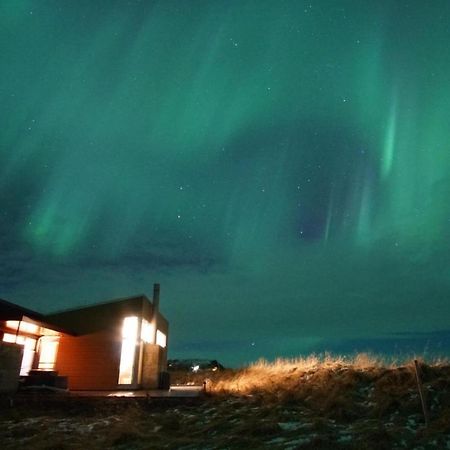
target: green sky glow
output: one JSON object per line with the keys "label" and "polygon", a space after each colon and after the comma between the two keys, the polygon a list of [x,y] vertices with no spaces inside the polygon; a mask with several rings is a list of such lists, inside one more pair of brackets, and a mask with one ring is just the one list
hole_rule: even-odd
{"label": "green sky glow", "polygon": [[367,1],[93,1],[10,0],[0,3],[0,115],[3,124],[0,139],[0,296],[46,311],[150,290],[153,281],[162,283],[162,306],[172,325],[172,344],[180,356],[192,352],[235,362],[280,354],[290,355],[309,350],[321,342],[408,331],[417,332],[449,329],[450,245],[450,83],[450,1],[427,2]]}

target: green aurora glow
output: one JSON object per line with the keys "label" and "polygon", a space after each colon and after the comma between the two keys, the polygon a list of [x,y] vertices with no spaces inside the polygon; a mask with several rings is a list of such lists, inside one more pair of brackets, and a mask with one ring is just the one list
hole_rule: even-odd
{"label": "green aurora glow", "polygon": [[315,348],[322,342],[408,331],[417,332],[449,329],[450,257],[450,81],[450,1],[418,2],[342,0],[300,1],[93,1],[10,0],[0,3],[0,115],[3,124],[0,139],[0,296],[46,311],[150,290],[154,281],[162,283],[162,309],[171,322],[173,348],[179,356],[194,352],[236,363],[261,356],[290,355]]}

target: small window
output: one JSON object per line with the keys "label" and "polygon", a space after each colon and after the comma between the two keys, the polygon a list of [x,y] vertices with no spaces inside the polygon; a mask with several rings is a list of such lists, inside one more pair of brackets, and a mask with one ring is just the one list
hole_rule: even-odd
{"label": "small window", "polygon": [[146,343],[154,343],[154,325],[148,322],[148,321],[144,319],[142,320],[141,335],[141,339]]}
{"label": "small window", "polygon": [[166,347],[167,339],[165,334],[159,330],[157,330],[156,339],[156,344],[164,348]]}

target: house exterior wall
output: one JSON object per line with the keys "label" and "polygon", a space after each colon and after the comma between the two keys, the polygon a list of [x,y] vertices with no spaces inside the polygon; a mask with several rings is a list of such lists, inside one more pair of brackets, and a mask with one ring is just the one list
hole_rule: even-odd
{"label": "house exterior wall", "polygon": [[75,337],[67,335],[61,335],[55,369],[62,376],[68,376],[68,386],[70,390],[108,390],[117,389],[120,359],[121,345],[121,334],[114,330],[106,330],[82,336]]}
{"label": "house exterior wall", "polygon": [[160,361],[160,365],[159,370],[162,372],[167,370],[167,356],[169,345],[169,326],[168,322],[162,315],[158,313],[158,329],[166,335],[166,347],[161,349]]}
{"label": "house exterior wall", "polygon": [[1,342],[0,340],[0,393],[11,393],[17,391],[19,380],[19,376],[23,353],[23,347],[17,344]]}
{"label": "house exterior wall", "polygon": [[166,353],[164,349],[157,345],[153,344],[144,344],[143,351],[142,374],[142,389],[159,389],[160,373],[164,371],[166,364],[164,354]]}
{"label": "house exterior wall", "polygon": [[142,372],[141,385],[143,389],[156,389],[160,388],[160,379],[161,373],[167,371],[167,353],[169,334],[169,329],[167,320],[158,312],[156,319],[156,328],[166,335],[166,346],[164,347],[155,344],[145,343],[143,345],[142,358]]}
{"label": "house exterior wall", "polygon": [[[31,318],[26,321],[43,327],[35,337],[37,341],[40,334],[44,334],[43,339],[48,337],[48,331],[54,331],[59,338],[55,363],[51,368],[43,365],[39,369],[56,371],[60,377],[68,377],[68,389],[73,390],[101,390],[134,389],[142,387],[154,388],[158,387],[161,372],[165,372],[167,364],[168,322],[158,311],[158,296],[153,304],[144,294],[110,302],[61,312],[43,316],[0,299],[0,337],[3,332],[12,332],[5,324],[5,320],[22,320],[24,310]],[[124,321],[127,317],[138,317],[138,325],[134,366],[134,376],[132,384],[118,384],[122,345],[126,341]],[[148,337],[141,334],[142,319],[152,326],[155,335],[157,329],[166,335],[166,346],[162,347],[155,344],[154,336]],[[38,367],[38,353],[32,368]],[[124,367],[128,364],[124,358]]]}

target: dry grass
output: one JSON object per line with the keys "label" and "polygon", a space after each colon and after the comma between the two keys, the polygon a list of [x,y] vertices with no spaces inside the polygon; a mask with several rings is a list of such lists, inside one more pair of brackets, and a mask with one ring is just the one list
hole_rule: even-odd
{"label": "dry grass", "polygon": [[326,355],[311,355],[305,358],[283,359],[278,359],[273,362],[269,362],[265,360],[260,360],[245,368],[222,375],[222,379],[217,379],[215,383],[211,383],[211,390],[215,392],[228,392],[248,394],[256,391],[265,391],[268,393],[281,388],[284,390],[296,389],[299,379],[307,374],[315,374],[319,373],[324,374],[330,371],[336,371],[345,368],[350,368],[354,370],[366,370],[378,367],[382,367],[383,363],[381,359],[367,354],[359,354],[351,359],[345,357]]}
{"label": "dry grass", "polygon": [[[416,412],[421,413],[417,395],[417,384],[413,359],[406,361],[387,361],[380,357],[362,352],[353,357],[337,357],[326,354],[321,356],[313,355],[305,358],[281,359],[271,362],[261,360],[242,369],[225,371],[211,374],[206,380],[207,390],[211,395],[220,397],[229,395],[258,398],[262,401],[275,405],[303,405],[311,411],[324,417],[345,421],[355,420],[361,417],[372,418],[379,418],[397,410],[408,413]],[[449,390],[447,384],[450,374],[450,367],[448,361],[440,359],[427,363],[420,361],[423,381],[427,392],[435,392],[442,396],[447,395],[438,387],[445,385],[445,391]],[[191,376],[190,381],[201,382],[201,374]]]}
{"label": "dry grass", "polygon": [[[355,377],[372,378],[387,370],[406,370],[411,373],[414,368],[413,363],[414,357],[407,360],[387,359],[377,355],[366,353],[359,353],[352,357],[344,356],[336,356],[326,353],[322,355],[311,355],[306,357],[287,359],[280,359],[270,362],[262,359],[246,367],[239,369],[230,369],[219,372],[192,374],[174,374],[173,381],[183,384],[188,383],[202,384],[206,380],[208,392],[249,395],[256,392],[268,394],[281,391],[297,391],[300,385],[309,380],[309,385],[313,382],[321,384],[325,383],[327,378],[335,378],[335,374],[341,374],[341,378],[346,377],[348,383],[350,378]],[[447,359],[435,359],[426,363],[430,367],[441,367],[450,365]],[[423,359],[419,358],[421,365],[425,364]],[[343,376],[344,371],[353,374]]]}
{"label": "dry grass", "polygon": [[[421,362],[421,369],[430,421],[429,427],[425,429],[412,360],[396,364],[368,354],[358,354],[354,358],[334,357],[326,355],[269,362],[262,360],[243,369],[210,373],[208,385],[210,395],[191,403],[184,401],[177,403],[137,402],[103,399],[98,401],[58,399],[23,403],[0,413],[0,441],[5,449],[28,448],[38,449],[161,449],[273,449],[350,449],[437,448],[450,448],[450,365],[445,361]],[[203,382],[204,375],[196,374],[189,377],[191,381]]]}

